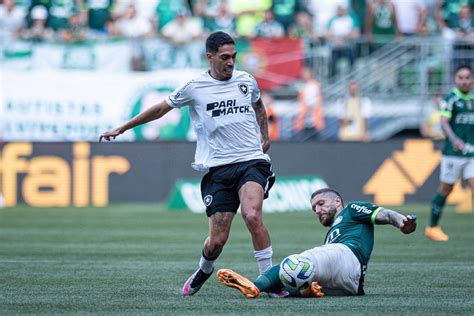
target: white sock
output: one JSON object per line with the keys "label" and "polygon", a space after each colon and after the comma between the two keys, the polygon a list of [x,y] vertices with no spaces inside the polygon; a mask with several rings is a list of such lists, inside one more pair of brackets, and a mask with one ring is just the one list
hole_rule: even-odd
{"label": "white sock", "polygon": [[257,261],[258,266],[260,274],[262,274],[269,270],[272,266],[272,258],[273,252],[271,244],[270,246],[264,249],[254,251],[254,255]]}
{"label": "white sock", "polygon": [[213,271],[214,263],[217,258],[218,257],[212,258],[210,258],[204,255],[204,252],[203,252],[200,259],[199,266],[201,270],[207,274],[209,274]]}

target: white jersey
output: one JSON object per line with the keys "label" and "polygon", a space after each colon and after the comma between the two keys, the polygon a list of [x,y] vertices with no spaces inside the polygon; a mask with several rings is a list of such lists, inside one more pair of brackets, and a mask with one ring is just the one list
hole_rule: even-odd
{"label": "white jersey", "polygon": [[254,77],[243,71],[234,71],[231,79],[223,81],[217,80],[211,77],[208,71],[179,88],[166,98],[167,104],[176,109],[186,105],[190,107],[190,117],[197,136],[197,146],[195,154],[195,160],[192,166],[195,170],[204,171],[211,167],[258,159],[270,160],[268,156],[263,153],[260,137],[260,129],[252,106],[260,97],[260,92]]}

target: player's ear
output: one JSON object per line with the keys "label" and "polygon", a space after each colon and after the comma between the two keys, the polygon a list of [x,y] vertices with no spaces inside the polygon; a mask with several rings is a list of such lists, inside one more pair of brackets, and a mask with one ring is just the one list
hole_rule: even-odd
{"label": "player's ear", "polygon": [[336,206],[342,206],[342,201],[340,197],[338,196],[336,196],[335,199]]}
{"label": "player's ear", "polygon": [[206,52],[206,54],[208,61],[210,61],[213,55],[211,52]]}

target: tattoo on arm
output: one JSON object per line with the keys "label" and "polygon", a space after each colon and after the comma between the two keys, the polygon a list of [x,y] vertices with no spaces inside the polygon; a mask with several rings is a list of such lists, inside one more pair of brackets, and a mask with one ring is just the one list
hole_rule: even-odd
{"label": "tattoo on arm", "polygon": [[267,117],[265,108],[261,98],[256,102],[251,104],[255,112],[258,125],[259,125],[263,140],[264,141],[268,141],[268,132]]}
{"label": "tattoo on arm", "polygon": [[377,224],[390,224],[398,228],[400,228],[403,222],[404,216],[401,214],[395,211],[388,209],[384,208],[380,208],[382,209],[377,213],[376,218],[375,220]]}

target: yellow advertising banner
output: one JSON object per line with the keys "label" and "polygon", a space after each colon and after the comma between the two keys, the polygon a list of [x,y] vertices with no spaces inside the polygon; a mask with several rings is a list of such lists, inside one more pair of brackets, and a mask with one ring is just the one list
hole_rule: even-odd
{"label": "yellow advertising banner", "polygon": [[[434,149],[432,140],[406,140],[402,151],[394,151],[391,156],[384,161],[365,185],[363,189],[363,194],[373,194],[375,203],[379,205],[402,205],[405,201],[405,195],[410,194],[415,194],[418,188],[421,187],[439,165],[441,157],[441,152]],[[472,212],[472,191],[468,188],[463,188],[459,181],[455,186],[446,203],[457,205],[457,211],[464,212]]]}
{"label": "yellow advertising banner", "polygon": [[[0,157],[1,190],[3,194],[4,203],[6,207],[13,207],[18,203],[17,188],[19,187],[24,200],[28,205],[36,207],[64,207],[73,206],[77,207],[94,206],[106,206],[109,202],[109,177],[110,173],[124,174],[130,169],[130,162],[124,157],[115,155],[109,156],[90,156],[90,143],[79,142],[72,145],[72,162],[58,156],[48,155],[30,157],[33,151],[33,143],[23,142],[25,143],[9,143],[4,145]],[[18,185],[18,174],[25,174],[22,183]]]}

